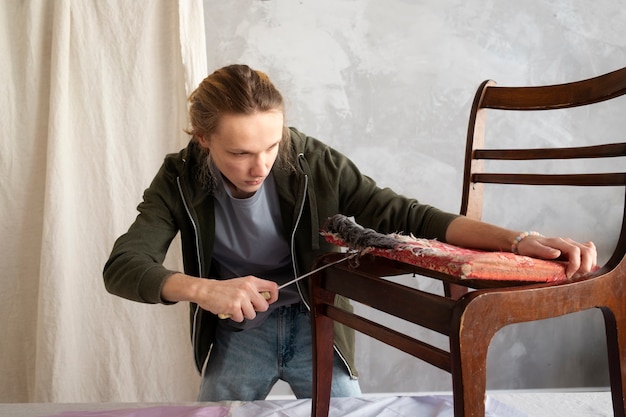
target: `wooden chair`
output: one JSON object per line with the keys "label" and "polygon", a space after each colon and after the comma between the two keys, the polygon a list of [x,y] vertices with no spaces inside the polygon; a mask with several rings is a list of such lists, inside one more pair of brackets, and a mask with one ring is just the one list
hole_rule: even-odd
{"label": "wooden chair", "polygon": [[[608,261],[597,271],[589,276],[553,283],[465,280],[380,257],[362,256],[358,267],[342,263],[328,268],[315,275],[311,282],[314,348],[313,358],[314,376],[312,416],[327,417],[329,409],[333,356],[333,323],[337,321],[399,349],[451,373],[455,417],[477,417],[485,414],[486,364],[488,347],[494,334],[506,325],[555,317],[595,308],[601,309],[605,322],[611,390],[615,416],[626,417],[626,213],[625,209],[616,246]],[[551,149],[486,149],[484,145],[485,117],[488,109],[512,111],[561,109],[592,104],[613,99],[626,93],[626,67],[601,76],[573,83],[536,87],[501,87],[489,80],[482,83],[475,96],[470,116],[467,138],[461,214],[481,219],[483,187],[489,184],[526,184],[537,185],[621,187],[626,201],[626,173],[536,174],[485,173],[483,160],[527,161],[537,159],[568,159],[584,161],[588,158],[626,157],[626,142],[591,146]],[[448,336],[450,348],[448,352],[349,312],[333,306],[334,294],[340,294],[361,303]],[[381,278],[401,274],[416,274],[440,279],[448,289],[442,296],[407,287]],[[332,261],[343,255],[327,254],[317,259],[316,267]],[[623,98],[614,102],[626,110],[626,103]]]}

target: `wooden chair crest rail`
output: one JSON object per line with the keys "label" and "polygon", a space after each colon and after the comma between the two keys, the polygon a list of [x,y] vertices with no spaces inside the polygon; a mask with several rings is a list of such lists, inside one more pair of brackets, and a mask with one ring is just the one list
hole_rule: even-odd
{"label": "wooden chair crest rail", "polygon": [[[605,324],[610,382],[615,416],[626,417],[626,207],[619,225],[614,226],[620,231],[613,253],[599,270],[587,276],[556,282],[543,283],[467,280],[377,256],[362,256],[358,268],[342,263],[319,272],[311,279],[314,381],[312,416],[327,417],[329,408],[333,357],[333,325],[338,322],[404,351],[452,374],[455,417],[480,417],[485,413],[486,367],[487,351],[494,334],[508,324],[539,320],[596,308],[601,310]],[[562,174],[544,173],[499,173],[485,172],[485,160],[527,161],[553,159],[579,161],[584,168],[589,159],[626,157],[626,142],[563,148],[494,149],[484,147],[487,111],[545,111],[583,106],[615,99],[626,94],[626,68],[585,80],[558,85],[530,87],[502,87],[489,80],[483,82],[477,90],[470,114],[466,144],[461,214],[480,219],[483,211],[483,188],[489,184],[536,185],[594,187],[621,187],[626,206],[626,172],[587,172]],[[333,301],[337,294],[443,334],[449,338],[449,352],[334,306]],[[440,279],[446,288],[443,296],[421,291],[380,278],[400,274],[415,274]],[[315,268],[330,262],[343,255],[327,254],[318,258]],[[614,104],[626,109],[626,104],[621,97]]]}

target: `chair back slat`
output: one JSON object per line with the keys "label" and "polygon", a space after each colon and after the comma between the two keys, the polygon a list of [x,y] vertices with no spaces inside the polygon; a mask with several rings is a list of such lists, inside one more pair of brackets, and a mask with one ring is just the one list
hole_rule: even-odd
{"label": "chair back slat", "polygon": [[545,148],[523,149],[474,149],[473,159],[506,160],[529,160],[552,159],[572,159],[595,158],[621,157],[626,156],[626,142],[621,143],[616,143],[592,146],[560,148]]}
{"label": "chair back slat", "polygon": [[596,187],[611,186],[626,186],[626,173],[604,173],[582,174],[527,174],[491,173],[476,173],[472,175],[472,182],[479,183],[527,185],[574,186],[592,186]]}
{"label": "chair back slat", "polygon": [[547,86],[531,87],[499,87],[495,86],[486,91],[482,100],[481,107],[486,108],[506,110],[544,110],[566,108],[587,105],[611,99],[626,93],[626,67],[607,74],[581,81],[570,83]]}

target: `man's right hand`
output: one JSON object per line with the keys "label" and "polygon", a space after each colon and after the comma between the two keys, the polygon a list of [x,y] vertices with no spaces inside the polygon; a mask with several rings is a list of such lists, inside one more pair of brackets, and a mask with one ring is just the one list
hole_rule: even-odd
{"label": "man's right hand", "polygon": [[[257,312],[266,311],[272,303],[278,300],[278,286],[275,282],[266,280],[253,276],[249,276],[224,280],[197,278],[180,273],[176,273],[168,277],[161,290],[161,295],[163,299],[171,302],[186,301],[194,302],[202,308],[215,314],[227,315],[234,321],[241,322],[245,319],[254,319]],[[268,300],[263,295],[264,291],[270,294]]]}

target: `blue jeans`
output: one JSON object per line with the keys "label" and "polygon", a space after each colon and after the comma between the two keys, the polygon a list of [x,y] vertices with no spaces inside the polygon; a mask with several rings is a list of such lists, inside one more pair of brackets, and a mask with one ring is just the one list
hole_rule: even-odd
{"label": "blue jeans", "polygon": [[[277,308],[260,327],[238,332],[229,331],[218,326],[215,342],[210,353],[209,360],[201,383],[198,397],[198,401],[221,401],[232,400],[247,401],[262,400],[266,398],[274,384],[280,379],[288,383],[297,398],[312,398],[312,339],[309,313],[304,305],[301,303]],[[359,396],[361,392],[357,379],[351,378],[344,363],[335,352],[331,395],[337,397]]]}

